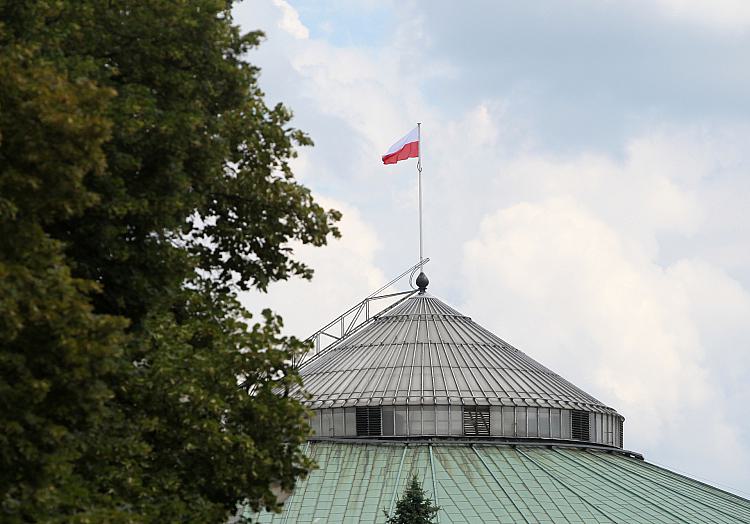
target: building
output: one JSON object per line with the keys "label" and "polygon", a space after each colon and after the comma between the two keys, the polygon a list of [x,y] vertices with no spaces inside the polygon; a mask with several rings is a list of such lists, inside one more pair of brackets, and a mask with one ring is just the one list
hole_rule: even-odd
{"label": "building", "polygon": [[429,280],[422,273],[417,280],[418,289],[302,364],[300,369],[314,414],[311,424],[315,433],[305,449],[320,465],[286,499],[283,513],[252,515],[264,523],[385,522],[383,510],[390,512],[414,472],[439,508],[439,523],[559,523],[563,522],[608,523],[750,523],[750,501],[648,463],[639,453],[624,450],[623,416],[425,291]]}

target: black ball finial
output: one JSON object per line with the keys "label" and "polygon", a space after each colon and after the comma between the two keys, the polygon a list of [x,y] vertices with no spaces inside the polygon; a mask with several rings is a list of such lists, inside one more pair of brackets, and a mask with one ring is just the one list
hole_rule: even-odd
{"label": "black ball finial", "polygon": [[429,280],[427,276],[426,276],[424,272],[420,272],[416,280],[416,284],[419,290],[420,294],[425,293],[426,289],[429,284]]}

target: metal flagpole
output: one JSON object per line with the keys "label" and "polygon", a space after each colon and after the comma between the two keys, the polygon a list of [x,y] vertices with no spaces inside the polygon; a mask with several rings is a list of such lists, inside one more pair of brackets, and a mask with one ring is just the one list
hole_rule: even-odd
{"label": "metal flagpole", "polygon": [[422,174],[421,155],[422,151],[421,134],[421,123],[418,123],[418,160],[417,164],[418,174],[419,209],[419,249],[420,271],[421,273],[423,270],[423,244],[422,221]]}

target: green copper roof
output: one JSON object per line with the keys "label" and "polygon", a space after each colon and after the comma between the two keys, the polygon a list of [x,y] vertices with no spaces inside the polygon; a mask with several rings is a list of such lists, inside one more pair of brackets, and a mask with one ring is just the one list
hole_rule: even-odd
{"label": "green copper roof", "polygon": [[438,518],[441,524],[491,522],[516,523],[676,523],[750,523],[750,501],[738,497],[626,455],[580,448],[454,443],[347,443],[331,441],[311,442],[308,452],[318,462],[319,468],[298,484],[293,494],[285,501],[284,513],[251,515],[264,523],[384,523],[383,509],[389,509],[402,492],[411,474],[416,473],[430,496],[442,508]]}

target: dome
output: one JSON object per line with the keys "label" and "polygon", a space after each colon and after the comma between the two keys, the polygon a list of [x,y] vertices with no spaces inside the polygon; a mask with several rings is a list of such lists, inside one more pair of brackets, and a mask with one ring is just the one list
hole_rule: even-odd
{"label": "dome", "polygon": [[[303,451],[319,465],[286,497],[282,513],[252,513],[246,507],[241,514],[262,523],[383,522],[383,510],[391,515],[410,478],[415,475],[438,507],[439,523],[493,522],[624,522],[640,524],[682,522],[719,523],[750,522],[750,502],[645,461],[641,454],[623,449],[623,416],[425,291],[421,289],[350,331],[340,321],[341,337],[318,354],[309,357],[299,367],[308,395],[301,388],[292,392],[311,407],[313,432]],[[362,311],[351,308],[354,319]]]}
{"label": "dome", "polygon": [[622,415],[539,363],[432,295],[422,292],[410,296],[362,325],[351,334],[302,364],[300,370],[306,394],[300,389],[292,391],[315,411],[311,424],[317,437],[413,438],[443,436],[454,438],[554,439],[591,443],[622,448]]}

